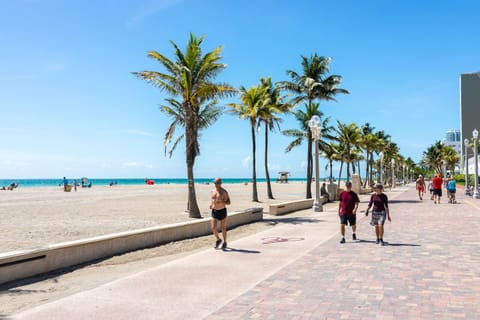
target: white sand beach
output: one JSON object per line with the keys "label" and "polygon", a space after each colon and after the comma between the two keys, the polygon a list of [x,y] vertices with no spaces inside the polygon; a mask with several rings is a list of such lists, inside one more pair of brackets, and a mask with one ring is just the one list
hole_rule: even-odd
{"label": "white sand beach", "polygon": [[[0,191],[0,219],[1,223],[0,244],[0,252],[31,248],[54,243],[87,238],[100,235],[190,220],[185,210],[187,201],[187,186],[178,184],[148,186],[144,185],[134,186],[95,187],[91,189],[79,188],[77,192],[65,192],[60,188],[19,188],[12,191]],[[268,203],[304,198],[306,185],[302,182],[294,182],[286,184],[272,183],[275,200],[268,200],[266,194],[266,183],[259,183],[258,187],[260,203],[251,202],[252,184],[227,184],[223,186],[231,193],[232,203],[228,210],[232,211],[255,207],[262,207],[268,212]],[[209,218],[209,195],[213,185],[198,184],[196,188],[198,202],[203,216]]]}

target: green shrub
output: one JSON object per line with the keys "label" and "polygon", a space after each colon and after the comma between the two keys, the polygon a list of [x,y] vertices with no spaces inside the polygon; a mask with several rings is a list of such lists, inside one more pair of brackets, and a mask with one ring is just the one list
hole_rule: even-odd
{"label": "green shrub", "polygon": [[[465,175],[463,174],[457,174],[453,176],[454,180],[458,183],[465,183]],[[470,178],[473,179],[473,176]],[[471,179],[470,181],[472,181]]]}

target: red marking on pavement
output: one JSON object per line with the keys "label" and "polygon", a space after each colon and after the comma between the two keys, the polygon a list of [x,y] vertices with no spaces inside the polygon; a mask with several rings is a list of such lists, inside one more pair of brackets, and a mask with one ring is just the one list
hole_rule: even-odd
{"label": "red marking on pavement", "polygon": [[293,241],[300,241],[304,240],[304,238],[298,237],[287,237],[289,238],[281,237],[268,237],[266,238],[262,238],[262,244],[266,244],[279,243]]}

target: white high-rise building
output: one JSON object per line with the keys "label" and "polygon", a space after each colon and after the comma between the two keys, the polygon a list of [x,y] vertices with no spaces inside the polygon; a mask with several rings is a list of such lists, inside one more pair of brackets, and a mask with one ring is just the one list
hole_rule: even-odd
{"label": "white high-rise building", "polygon": [[444,141],[444,145],[451,147],[461,156],[462,152],[462,147],[460,130],[451,130],[446,132],[446,137]]}

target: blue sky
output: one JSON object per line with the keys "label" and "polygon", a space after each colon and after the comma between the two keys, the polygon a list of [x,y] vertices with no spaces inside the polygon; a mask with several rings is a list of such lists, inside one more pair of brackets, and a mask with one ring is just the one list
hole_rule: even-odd
{"label": "blue sky", "polygon": [[[224,61],[229,66],[218,79],[238,87],[256,85],[260,77],[272,76],[274,81],[287,80],[286,69],[299,70],[300,56],[315,53],[332,57],[332,73],[343,75],[343,86],[352,94],[339,96],[337,103],[321,103],[321,110],[334,121],[370,123],[378,130],[385,130],[400,147],[403,155],[419,160],[423,151],[436,140],[443,139],[446,130],[459,129],[459,73],[480,71],[480,25],[478,21],[479,1],[306,1],[144,0],[92,0],[84,1],[62,0],[0,0],[0,178],[41,178],[66,176],[113,177],[182,177],[186,175],[183,144],[170,159],[163,155],[163,139],[169,120],[159,112],[158,107],[166,96],[153,87],[131,76],[132,71],[161,69],[159,65],[145,56],[148,51],[156,50],[172,57],[171,39],[183,48],[190,32],[205,36],[205,51],[222,44]],[[213,127],[203,133],[201,139],[201,154],[196,163],[196,177],[247,177],[251,175],[251,145],[249,123],[225,114]],[[272,134],[270,148],[270,164],[273,177],[280,170],[290,170],[295,177],[305,177],[305,145],[287,154],[283,152],[290,139],[278,134]],[[259,132],[257,173],[263,177],[263,133]],[[281,129],[297,128],[293,118],[285,118]],[[234,98],[222,103],[234,102]]]}

